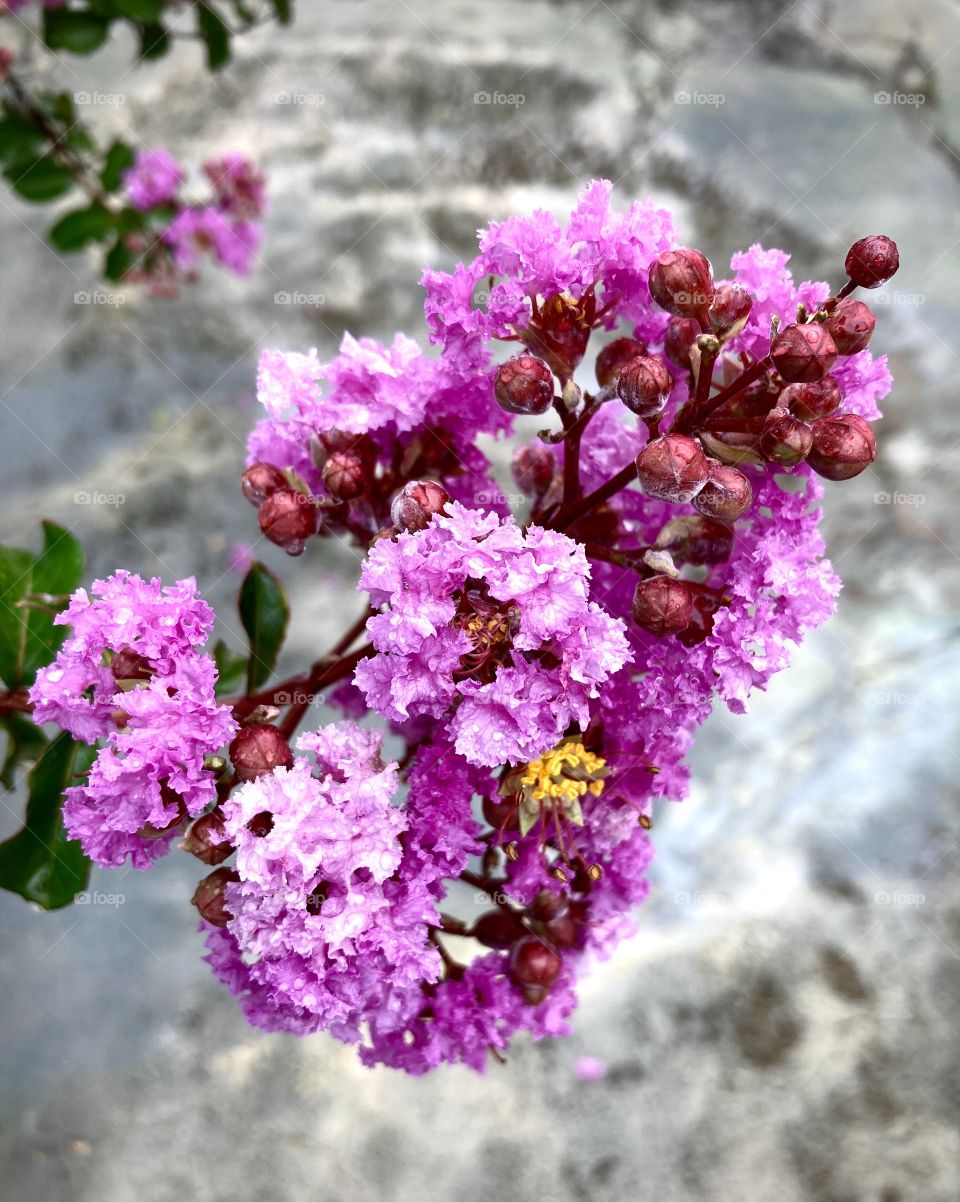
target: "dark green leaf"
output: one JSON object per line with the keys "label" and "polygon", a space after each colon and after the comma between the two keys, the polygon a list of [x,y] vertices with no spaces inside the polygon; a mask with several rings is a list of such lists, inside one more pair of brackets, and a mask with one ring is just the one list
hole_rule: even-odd
{"label": "dark green leaf", "polygon": [[163,0],[113,0],[113,4],[117,12],[122,16],[134,21],[152,23],[157,21],[163,9]]}
{"label": "dark green leaf", "polygon": [[12,712],[3,717],[0,724],[7,737],[6,753],[0,773],[0,784],[9,791],[14,786],[16,769],[22,762],[35,760],[48,742],[42,731],[27,714]]}
{"label": "dark green leaf", "polygon": [[7,164],[18,162],[29,163],[41,155],[44,143],[43,136],[35,125],[12,113],[0,120],[0,162]]}
{"label": "dark green leaf", "polygon": [[241,586],[238,602],[241,619],[249,640],[251,653],[247,673],[248,689],[253,692],[265,682],[273,670],[284,639],[289,618],[289,606],[282,586],[273,574],[261,564],[255,563],[250,569]]}
{"label": "dark green leaf", "polygon": [[77,250],[91,242],[103,240],[114,231],[116,224],[115,215],[96,202],[88,207],[72,211],[60,219],[50,230],[50,239],[54,246],[65,251]]}
{"label": "dark green leaf", "polygon": [[90,863],[78,843],[68,840],[62,824],[61,803],[64,788],[77,783],[77,778],[88,770],[95,754],[95,749],[77,743],[65,731],[55,739],[37,761],[28,776],[29,794],[24,828],[11,838],[0,844],[0,885],[49,910],[67,906],[85,886],[89,878]]}
{"label": "dark green leaf", "polygon": [[69,172],[50,155],[44,155],[37,159],[15,162],[8,167],[4,173],[14,190],[25,199],[36,202],[51,200],[64,194],[73,186],[73,179]]}
{"label": "dark green leaf", "polygon": [[139,27],[140,39],[140,56],[145,59],[157,59],[164,56],[170,50],[170,38],[166,29],[159,23],[146,24]]}
{"label": "dark green leaf", "polygon": [[43,40],[50,49],[64,50],[77,54],[88,54],[99,48],[106,39],[110,23],[108,18],[88,10],[77,10],[62,8],[43,8]]}
{"label": "dark green leaf", "polygon": [[201,2],[197,4],[198,23],[199,31],[206,45],[208,66],[212,70],[217,70],[230,59],[229,29],[219,14],[210,4]]}
{"label": "dark green leaf", "polygon": [[247,668],[247,657],[232,651],[223,640],[218,640],[213,649],[213,655],[218,671],[218,678],[214,693],[219,697],[229,696],[239,692],[242,687]]}
{"label": "dark green leaf", "polygon": [[115,192],[121,187],[123,173],[133,165],[134,159],[134,152],[132,147],[121,140],[116,140],[111,145],[106,153],[100,173],[100,181],[104,189],[108,192]]}
{"label": "dark green leaf", "polygon": [[291,23],[293,14],[293,5],[292,0],[271,0],[274,11],[278,20],[282,24],[287,24]]}
{"label": "dark green leaf", "polygon": [[105,277],[108,281],[119,282],[136,260],[134,253],[127,247],[122,239],[118,238],[105,257],[103,272]]}

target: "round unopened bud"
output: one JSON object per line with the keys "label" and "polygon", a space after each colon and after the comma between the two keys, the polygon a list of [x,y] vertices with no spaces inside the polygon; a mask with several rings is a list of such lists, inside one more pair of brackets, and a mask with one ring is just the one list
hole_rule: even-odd
{"label": "round unopened bud", "polygon": [[573,947],[578,943],[580,935],[579,925],[571,914],[565,913],[559,915],[543,924],[543,928],[546,935],[552,943],[559,947]]}
{"label": "round unopened bud", "polygon": [[287,486],[287,480],[279,468],[265,462],[256,462],[244,471],[241,477],[241,489],[244,497],[253,505],[260,506],[267,497],[278,490]]}
{"label": "round unopened bud", "polygon": [[536,921],[547,922],[567,912],[569,901],[567,895],[554,892],[546,888],[542,888],[537,893],[530,904],[530,914]]}
{"label": "round unopened bud", "polygon": [[867,305],[858,299],[844,298],[823,324],[830,334],[840,355],[851,355],[867,349],[876,324],[876,318]]}
{"label": "round unopened bud", "polygon": [[502,908],[497,908],[481,915],[470,929],[469,934],[486,947],[501,950],[508,949],[525,934],[525,930],[514,913]]}
{"label": "round unopened bud", "polygon": [[711,564],[724,562],[730,557],[735,535],[733,527],[702,516],[692,515],[681,515],[668,522],[659,533],[655,546],[669,551],[675,561],[697,564]]}
{"label": "round unopened bud", "polygon": [[361,455],[348,451],[337,451],[328,456],[322,472],[324,485],[330,495],[339,500],[348,502],[360,496],[366,491],[367,483],[364,463]]}
{"label": "round unopened bud", "polygon": [[495,393],[498,403],[509,412],[522,415],[542,414],[551,406],[554,396],[554,380],[550,369],[544,361],[531,354],[522,354],[498,366],[495,379]]}
{"label": "round unopened bud", "polygon": [[155,669],[147,658],[128,647],[122,649],[116,653],[110,663],[110,669],[115,680],[119,682],[124,680],[143,681],[151,679],[155,674]]}
{"label": "round unopened bud", "polygon": [[693,592],[683,580],[667,575],[657,575],[639,581],[635,590],[632,606],[632,618],[641,628],[659,637],[676,634],[683,630],[691,620],[693,608]]}
{"label": "round unopened bud", "polygon": [[778,333],[771,345],[771,356],[780,376],[788,383],[818,381],[832,368],[837,356],[837,349],[830,334],[821,323],[790,324]]}
{"label": "round unopened bud", "polygon": [[270,494],[261,504],[259,512],[259,522],[261,530],[268,539],[281,547],[291,556],[302,554],[307,538],[316,533],[318,522],[317,508],[312,499],[294,488],[284,487]]}
{"label": "round unopened bud", "polygon": [[678,248],[677,250],[662,252],[652,264],[649,273],[649,287],[654,300],[668,312],[681,317],[699,317],[706,312],[713,298],[714,288],[710,263],[702,253],[690,248]]}
{"label": "round unopened bud", "polygon": [[899,256],[896,242],[884,235],[870,235],[859,240],[850,247],[845,260],[845,269],[849,278],[860,287],[871,289],[879,287],[893,276],[899,268]]}
{"label": "round unopened bud", "polygon": [[544,495],[552,482],[556,471],[556,459],[552,450],[540,442],[533,442],[518,448],[513,457],[511,465],[512,477],[518,488],[538,499]]}
{"label": "round unopened bud", "polygon": [[647,354],[647,346],[635,338],[623,337],[611,342],[601,350],[597,356],[595,367],[596,378],[601,387],[607,387],[615,384],[623,367],[633,359]]}
{"label": "round unopened bud", "polygon": [[809,465],[822,477],[834,481],[849,479],[855,477],[868,467],[876,458],[876,441],[873,429],[865,419],[856,414],[840,414],[819,419],[812,424],[813,446],[808,458]]}
{"label": "round unopened bud", "polygon": [[636,466],[641,489],[650,498],[679,504],[689,502],[704,484],[709,474],[709,464],[699,442],[689,436],[678,434],[666,434],[648,443],[636,458]]}
{"label": "round unopened bud", "polygon": [[760,453],[766,460],[786,466],[793,466],[806,458],[812,446],[813,437],[810,425],[792,414],[786,408],[776,407],[770,411],[764,421],[757,445]]}
{"label": "round unopened bud", "polygon": [[519,829],[519,812],[517,802],[511,798],[489,797],[484,797],[482,803],[482,811],[485,821],[496,830],[514,830]]}
{"label": "round unopened bud", "polygon": [[691,365],[691,352],[697,337],[701,331],[699,323],[691,318],[674,317],[669,321],[664,340],[664,352],[668,359],[677,366],[683,369],[689,369]]}
{"label": "round unopened bud", "polygon": [[561,958],[557,951],[541,939],[534,936],[525,936],[514,944],[510,960],[510,974],[512,979],[521,989],[525,1000],[532,1005],[542,1001],[560,973],[562,966]]}
{"label": "round unopened bud", "polygon": [[439,484],[431,480],[409,481],[393,498],[390,511],[391,519],[398,530],[403,531],[415,532],[426,528],[434,515],[443,512],[450,498],[446,490]]}
{"label": "round unopened bud", "polygon": [[722,340],[726,340],[736,336],[743,329],[751,310],[754,298],[739,284],[727,284],[716,289],[709,310],[708,317],[711,329],[716,336]]}
{"label": "round unopened bud", "polygon": [[622,367],[617,382],[617,394],[626,406],[639,417],[647,419],[663,411],[675,382],[662,357],[641,355],[631,360]]}
{"label": "round unopened bud", "polygon": [[192,901],[205,921],[216,927],[225,927],[233,916],[226,907],[225,890],[228,883],[239,881],[239,873],[234,869],[220,866],[200,881],[192,897]]}
{"label": "round unopened bud", "polygon": [[262,724],[252,724],[241,727],[229,748],[229,754],[237,777],[244,781],[253,780],[262,775],[270,773],[277,767],[291,768],[293,761],[293,756],[288,742],[276,727]]}
{"label": "round unopened bud", "polygon": [[747,477],[736,467],[715,462],[710,464],[710,474],[705,484],[693,499],[692,505],[704,516],[724,523],[733,523],[751,508],[753,500],[753,489]]}
{"label": "round unopened bud", "polygon": [[199,817],[191,824],[179,846],[183,850],[193,855],[204,863],[210,865],[220,864],[230,856],[235,849],[225,834],[223,817],[216,810]]}
{"label": "round unopened bud", "polygon": [[834,376],[828,375],[813,383],[790,384],[781,391],[777,403],[778,407],[788,409],[798,417],[806,421],[829,415],[836,410],[842,399],[842,392],[838,382]]}

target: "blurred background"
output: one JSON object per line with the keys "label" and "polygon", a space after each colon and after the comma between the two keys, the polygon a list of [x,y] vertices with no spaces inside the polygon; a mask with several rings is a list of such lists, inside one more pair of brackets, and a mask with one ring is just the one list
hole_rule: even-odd
{"label": "blurred background", "polygon": [[[0,1166],[4,1202],[124,1201],[405,1202],[421,1199],[598,1202],[648,1197],[668,1202],[955,1202],[960,1195],[960,858],[958,572],[960,161],[960,4],[952,0],[734,0],[698,3],[542,0],[300,0],[292,29],[267,28],[236,41],[236,64],[212,80],[189,43],[158,64],[131,68],[134,47],[116,42],[89,60],[63,59],[60,86],[113,97],[85,116],[98,128],[166,147],[189,165],[218,150],[241,149],[268,171],[271,198],[262,263],[248,282],[212,270],[173,302],[102,290],[91,262],[59,259],[43,241],[50,214],[0,195],[4,253],[0,366],[1,541],[37,546],[42,515],[71,527],[89,548],[91,575],[123,566],[169,579],[193,573],[220,615],[223,636],[238,643],[230,546],[259,534],[238,487],[260,348],[335,350],[342,332],[422,335],[419,270],[471,257],[478,225],[538,205],[566,214],[583,182],[600,174],[616,181],[621,205],[646,194],[673,208],[686,241],[705,250],[721,276],[732,251],[758,241],[792,250],[795,274],[840,282],[845,248],[863,233],[886,232],[900,243],[902,271],[871,300],[895,377],[874,471],[828,491],[827,543],[845,585],[838,617],[809,640],[746,718],[717,712],[698,739],[691,798],[657,814],[653,891],[634,940],[584,982],[574,1037],[548,1046],[522,1043],[483,1078],[455,1068],[419,1080],[365,1068],[332,1039],[265,1036],[250,1029],[202,961],[190,899],[199,865],[173,853],[151,873],[96,873],[90,886],[115,900],[47,914],[0,894],[0,976],[3,1001]],[[297,669],[357,606],[351,551],[317,542],[300,562],[256,547],[288,580],[295,616],[280,674]],[[579,1082],[573,1064],[584,1055],[607,1062],[604,1080]],[[0,836],[17,828],[14,812],[0,809]]]}

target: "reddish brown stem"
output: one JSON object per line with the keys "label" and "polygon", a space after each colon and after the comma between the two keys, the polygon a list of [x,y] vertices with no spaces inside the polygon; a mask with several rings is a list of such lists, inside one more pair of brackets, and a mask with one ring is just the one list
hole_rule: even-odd
{"label": "reddish brown stem", "polygon": [[769,366],[769,357],[757,361],[743,372],[729,385],[712,397],[708,396],[701,402],[698,396],[681,408],[672,426],[672,432],[689,434],[701,427],[710,414],[721,405],[738,395],[763,375]]}
{"label": "reddish brown stem", "polygon": [[637,479],[636,463],[632,461],[606,483],[584,497],[570,509],[562,509],[551,524],[555,529],[563,530],[597,507]]}

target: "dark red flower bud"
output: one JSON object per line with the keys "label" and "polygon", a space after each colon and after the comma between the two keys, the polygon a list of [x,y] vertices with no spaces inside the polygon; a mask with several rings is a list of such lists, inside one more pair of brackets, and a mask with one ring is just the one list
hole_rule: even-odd
{"label": "dark red flower bud", "polygon": [[649,276],[649,287],[654,300],[668,312],[681,317],[698,317],[707,310],[713,298],[714,288],[711,266],[706,257],[696,250],[688,248],[678,248],[677,250],[662,252],[650,267]]}
{"label": "dark red flower bud", "polygon": [[277,767],[291,768],[293,761],[292,751],[286,739],[276,727],[262,724],[251,724],[240,728],[229,748],[229,755],[238,778],[246,782],[271,772]]}
{"label": "dark red flower bud", "polygon": [[631,614],[640,627],[659,637],[679,633],[690,623],[694,603],[692,591],[684,581],[664,574],[651,577],[638,582],[634,595]]}
{"label": "dark red flower bud", "polygon": [[691,365],[691,350],[701,330],[699,323],[691,318],[672,317],[666,331],[664,343],[664,352],[668,359],[677,366],[683,369],[689,369]]}
{"label": "dark red flower bud", "polygon": [[442,513],[450,498],[446,490],[439,484],[430,480],[408,482],[393,498],[390,511],[392,520],[397,530],[413,532],[425,529],[435,514]]}
{"label": "dark red flower bud", "polygon": [[522,415],[541,414],[551,407],[554,397],[554,378],[547,364],[532,354],[522,354],[498,366],[495,379],[495,393],[498,403],[509,412]]}
{"label": "dark red flower bud", "polygon": [[530,905],[531,916],[536,920],[542,922],[547,922],[565,913],[568,908],[568,897],[564,894],[554,892],[546,888],[541,888],[534,897]]}
{"label": "dark red flower bud", "polygon": [[338,451],[329,455],[322,471],[324,485],[330,495],[338,500],[349,502],[362,495],[368,489],[364,462],[360,455],[349,451]]}
{"label": "dark red flower bud", "polygon": [[675,382],[663,359],[657,356],[641,355],[631,360],[622,367],[617,382],[617,394],[627,407],[639,417],[649,418],[663,411]]}
{"label": "dark red flower bud", "polygon": [[469,930],[469,935],[477,939],[483,946],[499,950],[508,949],[525,934],[525,929],[513,913],[502,908],[484,912]]}
{"label": "dark red flower bud", "polygon": [[837,356],[837,349],[830,334],[821,323],[789,324],[778,333],[771,346],[771,356],[780,376],[787,382],[812,382],[820,379],[832,368]]}
{"label": "dark red flower bud", "polygon": [[241,477],[241,489],[244,496],[250,503],[256,506],[260,506],[266,498],[279,489],[287,487],[288,482],[279,468],[264,462],[257,462],[245,470]]}
{"label": "dark red flower bud", "polygon": [[552,449],[540,442],[534,442],[518,448],[513,457],[511,467],[512,477],[518,488],[538,499],[545,494],[553,480],[556,470],[556,459]]}
{"label": "dark red flower bud", "polygon": [[851,355],[866,349],[870,341],[876,322],[875,316],[866,304],[859,300],[851,298],[844,298],[823,324],[830,333],[840,355]]}
{"label": "dark red flower bud", "polygon": [[272,814],[268,811],[262,811],[257,814],[246,824],[247,828],[258,838],[264,838],[272,831],[274,824],[274,820]]}
{"label": "dark red flower bud", "polygon": [[737,335],[743,328],[752,309],[753,297],[740,284],[727,284],[716,289],[710,306],[708,315],[711,329],[716,336],[722,340],[727,340]]}
{"label": "dark red flower bud", "polygon": [[764,421],[758,443],[758,451],[769,461],[786,466],[793,466],[806,458],[812,445],[813,437],[811,428],[808,424],[785,409],[778,406],[770,411]]}
{"label": "dark red flower bud", "polygon": [[798,417],[806,421],[825,416],[835,411],[842,399],[842,393],[838,382],[834,376],[828,375],[813,383],[791,384],[782,390],[777,402],[778,407],[787,408]]}
{"label": "dark red flower bud", "polygon": [[525,936],[514,945],[510,960],[510,974],[512,979],[521,989],[525,1000],[531,1004],[540,1004],[562,970],[562,959],[555,949],[536,936]]}
{"label": "dark red flower bud", "polygon": [[155,674],[155,670],[148,659],[138,653],[131,648],[122,648],[113,658],[110,664],[110,668],[115,680],[119,682],[124,680],[145,681],[151,679]]}
{"label": "dark red flower bud", "polygon": [[753,489],[747,477],[736,467],[714,462],[710,466],[710,474],[705,484],[693,499],[692,505],[704,516],[726,523],[734,522],[749,510],[753,502]]}
{"label": "dark red flower bud", "polygon": [[813,447],[808,458],[809,465],[820,475],[829,480],[836,481],[853,478],[867,468],[876,458],[876,441],[873,429],[865,419],[856,414],[840,414],[819,419],[812,423]]}
{"label": "dark red flower bud", "polygon": [[860,287],[871,289],[879,287],[893,276],[899,268],[899,257],[897,245],[889,237],[882,235],[871,235],[863,238],[854,243],[848,251],[845,262],[845,269],[849,278]]}
{"label": "dark red flower bud", "polygon": [[225,834],[223,816],[213,811],[199,817],[190,825],[180,845],[181,849],[193,855],[204,863],[210,865],[220,864],[230,856],[235,849]]}
{"label": "dark red flower bud", "polygon": [[571,913],[562,914],[544,923],[544,931],[549,940],[559,947],[573,947],[578,943],[580,935],[580,928]]}
{"label": "dark red flower bud", "polygon": [[724,562],[729,559],[735,535],[732,527],[702,516],[690,515],[681,515],[668,522],[658,535],[655,546],[659,550],[669,550],[675,561],[696,564],[711,564]]}
{"label": "dark red flower bud", "polygon": [[482,811],[485,821],[496,830],[502,830],[507,831],[519,829],[519,815],[518,806],[515,800],[496,797],[484,797],[482,803]]}
{"label": "dark red flower bud", "polygon": [[197,886],[191,901],[196,907],[204,920],[216,927],[225,927],[233,916],[226,907],[225,890],[227,883],[239,881],[239,873],[232,868],[220,867],[201,880]]}
{"label": "dark red flower bud", "polygon": [[615,384],[623,367],[633,359],[647,354],[647,346],[635,338],[623,337],[611,342],[600,351],[595,362],[596,379],[602,388]]}
{"label": "dark red flower bud", "polygon": [[709,474],[709,463],[698,441],[688,436],[679,434],[667,434],[651,441],[637,456],[636,464],[640,485],[644,493],[651,498],[679,504],[689,502],[704,484]]}
{"label": "dark red flower bud", "polygon": [[294,488],[284,487],[270,494],[261,504],[259,512],[259,522],[261,530],[268,539],[281,547],[291,556],[302,554],[306,540],[317,531],[318,517],[316,505],[312,499]]}

